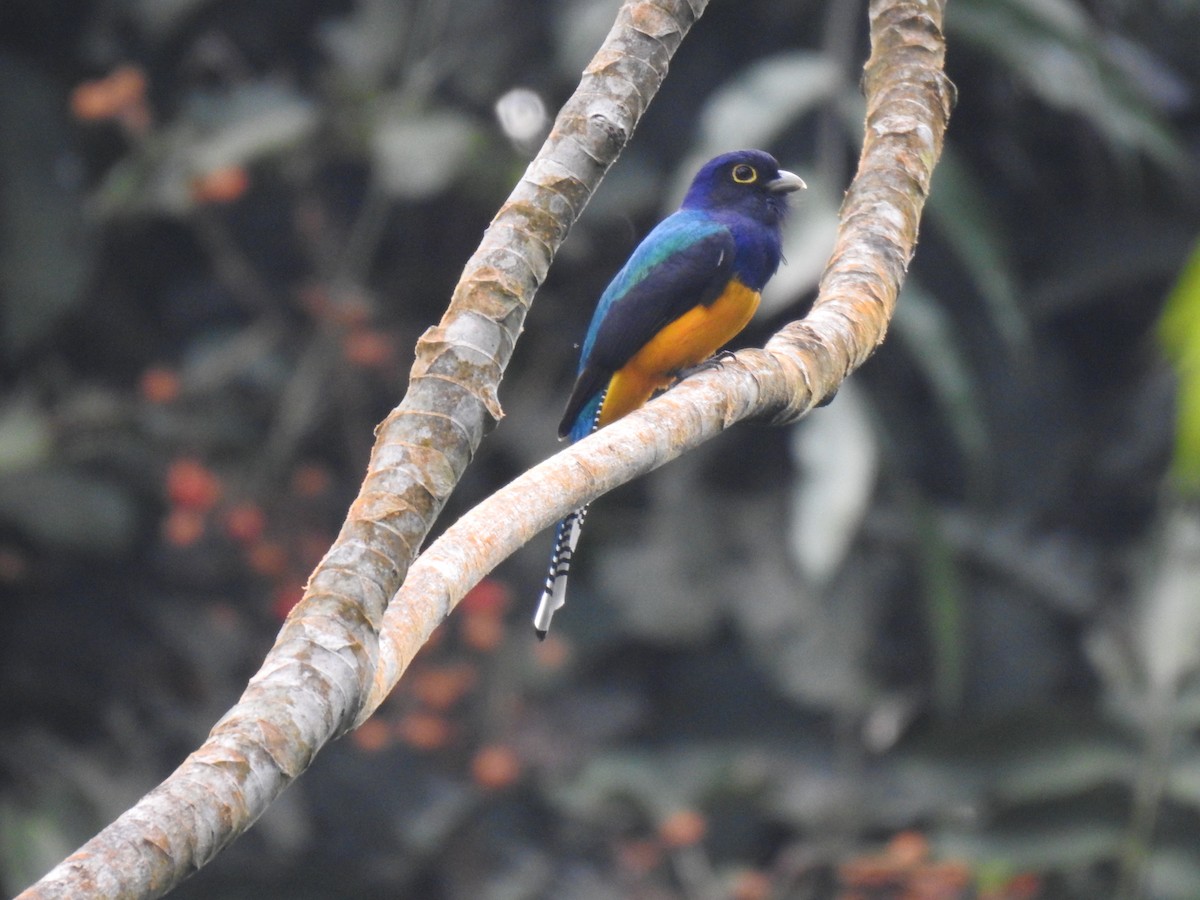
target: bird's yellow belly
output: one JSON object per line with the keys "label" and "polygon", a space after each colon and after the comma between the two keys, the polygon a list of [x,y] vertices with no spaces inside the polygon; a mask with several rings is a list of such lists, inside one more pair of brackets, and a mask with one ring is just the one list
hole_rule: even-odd
{"label": "bird's yellow belly", "polygon": [[724,292],[709,305],[695,307],[665,326],[612,377],[601,411],[598,424],[603,427],[646,403],[655,391],[668,387],[676,374],[707,359],[742,330],[752,318],[759,304],[761,294],[733,279]]}

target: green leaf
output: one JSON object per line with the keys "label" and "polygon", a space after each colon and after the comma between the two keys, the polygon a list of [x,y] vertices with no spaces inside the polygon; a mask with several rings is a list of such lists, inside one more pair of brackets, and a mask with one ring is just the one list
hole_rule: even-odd
{"label": "green leaf", "polygon": [[1159,338],[1175,369],[1178,380],[1178,390],[1175,447],[1172,463],[1172,472],[1181,488],[1192,494],[1200,493],[1200,243],[1196,243],[1168,297],[1158,328]]}

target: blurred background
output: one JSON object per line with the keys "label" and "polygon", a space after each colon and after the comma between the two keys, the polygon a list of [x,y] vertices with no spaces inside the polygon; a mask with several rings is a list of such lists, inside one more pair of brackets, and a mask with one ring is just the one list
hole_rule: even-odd
{"label": "blurred background", "polygon": [[[1200,897],[1200,218],[1200,5],[1194,0],[951,0],[948,68],[961,93],[891,337],[828,406],[792,428],[742,427],[594,505],[567,607],[542,645],[529,626],[551,541],[547,533],[469,594],[373,720],[327,749],[252,830],[175,893],[177,897],[667,898]],[[5,0],[0,18],[0,891],[15,894],[172,771],[237,697],[339,526],[364,471],[374,426],[402,396],[415,338],[441,315],[461,268],[615,18],[612,0]],[[466,473],[445,522],[549,453],[593,302],[641,236],[675,204],[698,164],[724,149],[762,146],[810,183],[788,225],[787,260],[741,344],[757,345],[810,305],[861,139],[867,4],[848,0],[715,2],[686,39],[650,112],[560,252],[499,393],[507,414]]]}

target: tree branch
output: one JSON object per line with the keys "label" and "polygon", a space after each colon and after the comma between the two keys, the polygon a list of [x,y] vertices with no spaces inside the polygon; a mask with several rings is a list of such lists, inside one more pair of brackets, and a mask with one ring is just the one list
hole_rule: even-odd
{"label": "tree branch", "polygon": [[785,326],[759,351],[743,351],[719,370],[709,370],[689,378],[642,409],[597,432],[527,472],[464,515],[420,556],[385,614],[375,684],[358,720],[363,721],[385,698],[431,632],[474,584],[528,540],[567,512],[701,444],[740,420],[755,418],[781,425],[798,419],[834,390],[884,339],[902,281],[916,245],[918,225],[953,104],[954,88],[944,74],[943,0],[872,0],[869,10],[872,53],[863,71],[867,110],[863,147],[857,172],[840,210],[838,239],[820,283],[818,296],[808,317]]}
{"label": "tree branch", "polygon": [[496,391],[533,297],[557,249],[660,86],[673,54],[708,0],[627,0],[606,40],[586,70],[578,88],[561,111],[547,141],[489,227],[478,250],[468,262],[443,320],[420,339],[406,397],[379,426],[365,480],[336,541],[310,578],[305,593],[237,705],[216,724],[204,745],[153,791],[20,896],[24,898],[148,897],[161,895],[205,864],[263,813],[272,800],[309,765],[322,745],[351,726],[368,694],[378,655],[378,631],[386,606],[485,433],[502,416]]}

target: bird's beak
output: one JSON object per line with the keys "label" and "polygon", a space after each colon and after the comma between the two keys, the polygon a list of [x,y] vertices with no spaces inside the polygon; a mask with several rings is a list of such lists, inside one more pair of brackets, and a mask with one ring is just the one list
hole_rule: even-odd
{"label": "bird's beak", "polygon": [[806,184],[799,176],[791,172],[784,170],[779,170],[778,177],[766,183],[766,187],[773,193],[789,193],[797,190],[806,189]]}

